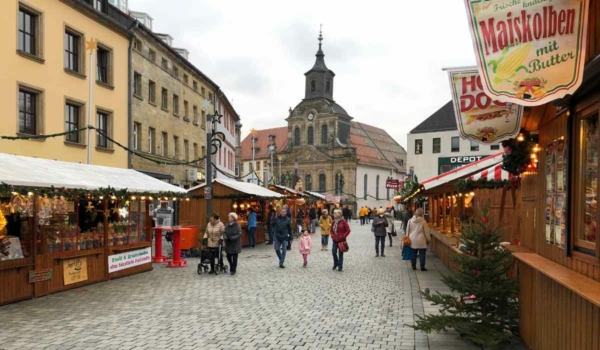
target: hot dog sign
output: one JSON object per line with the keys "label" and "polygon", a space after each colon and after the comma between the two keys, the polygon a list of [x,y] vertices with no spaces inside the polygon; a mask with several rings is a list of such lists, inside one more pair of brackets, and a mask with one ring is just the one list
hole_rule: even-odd
{"label": "hot dog sign", "polygon": [[449,76],[457,124],[461,137],[486,144],[495,144],[503,140],[513,137],[519,133],[520,129],[523,107],[517,104],[501,102],[491,98],[484,92],[482,82],[477,67],[470,68],[449,70]]}

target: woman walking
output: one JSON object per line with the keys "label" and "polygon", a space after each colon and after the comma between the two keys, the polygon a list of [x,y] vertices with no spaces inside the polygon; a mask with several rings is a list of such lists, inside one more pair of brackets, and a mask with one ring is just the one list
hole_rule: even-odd
{"label": "woman walking", "polygon": [[237,268],[238,259],[238,255],[241,251],[241,239],[242,231],[240,226],[236,219],[238,219],[237,214],[232,212],[228,216],[228,222],[225,227],[224,232],[226,247],[227,258],[230,265],[230,271],[232,276],[236,274]]}
{"label": "woman walking", "polygon": [[410,249],[411,247],[411,265],[413,270],[416,270],[416,266],[417,254],[419,257],[421,271],[428,271],[425,267],[426,251],[429,243],[431,239],[427,223],[423,217],[423,209],[421,207],[415,211],[414,217],[408,221],[407,232],[411,242]]}
{"label": "woman walking", "polygon": [[215,262],[215,258],[219,258],[218,249],[222,239],[223,239],[223,235],[225,226],[219,219],[219,214],[214,213],[209,218],[210,222],[208,223],[204,237],[207,241],[207,245],[212,254],[211,256],[210,267],[211,269],[209,273],[214,275]]}
{"label": "woman walking", "polygon": [[374,234],[376,241],[375,240],[376,257],[380,257],[379,248],[381,246],[381,257],[385,257],[384,251],[385,245],[385,239],[387,234],[388,220],[384,217],[384,213],[383,209],[379,209],[377,212],[378,215],[373,219],[372,227],[372,231]]}
{"label": "woman walking", "polygon": [[306,268],[307,266],[307,259],[312,249],[312,238],[309,234],[308,230],[304,230],[299,242],[299,250],[303,257],[304,262],[303,267]]}
{"label": "woman walking", "polygon": [[334,270],[337,268],[340,273],[343,269],[343,257],[344,253],[339,249],[338,243],[345,242],[350,233],[350,228],[346,220],[343,219],[342,214],[342,210],[336,209],[338,210],[334,210],[334,218],[330,233],[333,241],[332,252],[334,262],[333,269]]}
{"label": "woman walking", "polygon": [[330,216],[328,215],[328,211],[323,209],[322,214],[322,215],[319,220],[319,224],[321,231],[321,239],[322,237],[321,244],[322,242],[321,250],[327,251],[328,247],[328,241],[332,224],[332,220]]}
{"label": "woman walking", "polygon": [[392,247],[392,238],[394,230],[395,230],[394,225],[394,218],[392,213],[390,209],[388,208],[384,213],[384,217],[387,221],[388,225],[386,228],[386,232],[388,236],[389,240],[389,246]]}

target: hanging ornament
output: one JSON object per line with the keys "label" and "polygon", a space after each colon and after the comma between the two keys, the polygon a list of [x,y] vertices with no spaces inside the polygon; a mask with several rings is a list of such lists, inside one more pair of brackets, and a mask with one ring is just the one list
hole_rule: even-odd
{"label": "hanging ornament", "polygon": [[90,201],[89,201],[87,206],[86,207],[86,213],[91,213],[94,209],[93,203]]}

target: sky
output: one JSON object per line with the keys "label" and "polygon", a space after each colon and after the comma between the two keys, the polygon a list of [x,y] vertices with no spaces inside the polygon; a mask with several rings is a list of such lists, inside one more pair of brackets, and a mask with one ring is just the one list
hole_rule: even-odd
{"label": "sky", "polygon": [[464,3],[458,0],[380,1],[303,0],[299,1],[265,0],[230,0],[222,1],[200,0],[129,0],[129,10],[149,13],[154,19],[153,28],[155,32],[170,34],[174,39],[173,45],[190,51],[189,60],[222,88],[240,116],[243,125],[242,138],[253,128],[263,129],[287,125],[288,109],[299,104],[304,96],[305,74],[314,65],[320,25],[323,29],[323,49],[327,66],[335,72],[334,99],[357,121],[385,129],[397,142],[406,147],[406,134],[451,99],[447,74],[441,68],[476,65]]}

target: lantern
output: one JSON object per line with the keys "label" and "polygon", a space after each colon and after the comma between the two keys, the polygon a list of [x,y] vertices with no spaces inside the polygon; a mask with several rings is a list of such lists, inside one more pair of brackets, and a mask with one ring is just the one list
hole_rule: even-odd
{"label": "lantern", "polygon": [[304,198],[300,198],[296,200],[296,204],[301,206],[305,204],[305,200]]}

